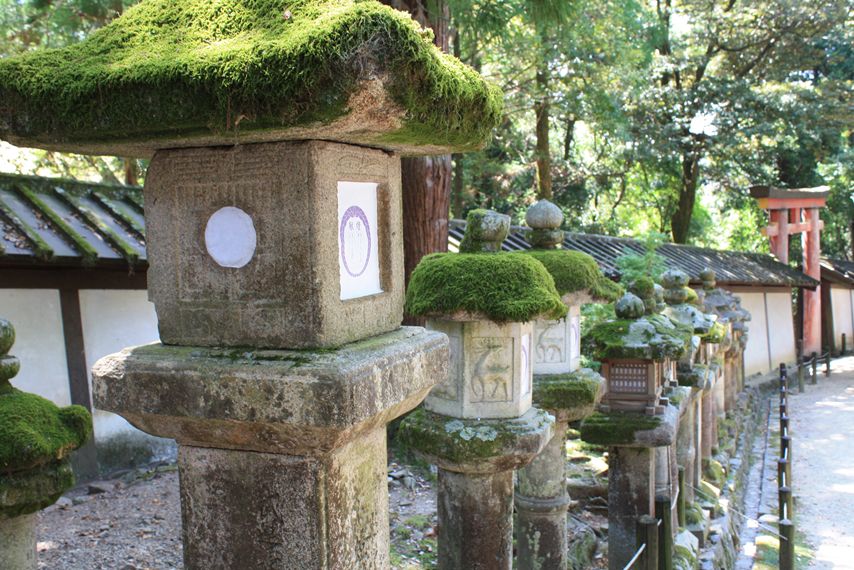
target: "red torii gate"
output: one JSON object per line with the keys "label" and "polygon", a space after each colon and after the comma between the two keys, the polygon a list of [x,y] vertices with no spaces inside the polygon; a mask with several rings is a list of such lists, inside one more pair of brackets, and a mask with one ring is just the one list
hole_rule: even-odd
{"label": "red torii gate", "polygon": [[[750,190],[751,196],[757,199],[759,207],[768,211],[770,219],[769,225],[763,229],[763,234],[768,236],[772,253],[783,263],[789,263],[789,237],[801,233],[804,273],[820,282],[820,233],[823,226],[819,212],[826,204],[829,188],[825,186],[797,189],[786,189],[767,186],[752,186]],[[821,295],[820,286],[813,290],[803,290],[803,353],[821,352]]]}

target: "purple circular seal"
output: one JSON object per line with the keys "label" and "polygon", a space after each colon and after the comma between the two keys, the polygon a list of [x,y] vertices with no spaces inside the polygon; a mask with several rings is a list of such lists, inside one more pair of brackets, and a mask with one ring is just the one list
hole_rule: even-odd
{"label": "purple circular seal", "polygon": [[[343,265],[348,274],[353,277],[358,277],[363,274],[368,265],[371,251],[371,242],[370,229],[367,218],[363,210],[357,206],[351,206],[345,212],[341,219],[339,230],[340,254]],[[359,265],[362,256],[364,256],[364,261]],[[353,263],[354,267],[349,266]]]}

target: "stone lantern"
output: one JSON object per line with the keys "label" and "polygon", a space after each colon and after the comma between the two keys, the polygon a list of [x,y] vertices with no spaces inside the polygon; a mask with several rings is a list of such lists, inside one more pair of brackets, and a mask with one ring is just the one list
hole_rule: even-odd
{"label": "stone lantern", "polygon": [[15,340],[15,330],[9,321],[0,318],[0,568],[12,570],[34,570],[38,567],[36,556],[36,512],[51,505],[74,484],[74,476],[69,461],[71,452],[83,445],[92,433],[92,422],[89,411],[77,405],[60,408],[42,397],[15,389],[9,381],[18,373],[20,364],[17,358],[8,354]]}
{"label": "stone lantern", "polygon": [[658,304],[651,281],[632,288],[645,293],[646,303],[632,293],[625,294],[616,304],[616,319],[599,323],[588,332],[595,347],[595,356],[602,362],[607,388],[600,410],[583,421],[580,434],[584,441],[609,447],[609,569],[623,569],[637,550],[636,527],[639,517],[654,514],[654,499],[672,480],[671,466],[667,450],[675,443],[680,410],[663,397],[665,361],[680,359],[690,347],[691,333],[664,316],[655,312]]}
{"label": "stone lantern", "polygon": [[438,466],[439,566],[442,570],[510,569],[512,565],[513,531],[513,470],[528,464],[552,437],[554,417],[532,406],[532,320],[542,315],[560,319],[567,312],[545,267],[530,256],[497,252],[509,229],[509,217],[487,211],[470,212],[460,254],[435,254],[424,258],[412,274],[407,295],[407,312],[427,318],[427,327],[448,334],[452,351],[449,379],[432,390],[422,408],[409,415],[400,426],[397,437]]}
{"label": "stone lantern", "polygon": [[95,406],[120,414],[142,431],[178,440],[185,568],[216,568],[384,569],[389,567],[386,423],[416,407],[432,387],[447,377],[448,337],[417,327],[400,327],[404,298],[401,155],[431,155],[479,149],[501,117],[501,94],[473,70],[439,51],[411,17],[375,2],[274,2],[142,2],[79,44],[0,59],[0,137],[17,144],[65,151],[151,158],[145,186],[149,295],[157,311],[162,342],[124,350],[99,361],[92,372]]}
{"label": "stone lantern", "polygon": [[651,415],[660,414],[668,403],[663,395],[663,388],[671,383],[672,358],[683,353],[690,336],[665,317],[657,313],[646,314],[644,301],[632,294],[627,294],[618,301],[615,307],[618,320],[606,323],[592,332],[600,346],[602,373],[606,381],[606,390],[600,405],[600,411],[642,412]]}
{"label": "stone lantern", "polygon": [[533,361],[534,375],[533,403],[555,416],[555,433],[545,449],[527,466],[518,471],[515,500],[517,513],[516,542],[519,568],[564,569],[567,565],[567,546],[566,515],[570,500],[566,487],[566,433],[569,422],[581,420],[595,411],[604,387],[604,379],[595,371],[580,368],[580,310],[583,303],[614,301],[620,293],[620,287],[604,277],[594,259],[585,253],[562,249],[563,233],[560,229],[563,219],[562,210],[547,200],[540,200],[528,209],[525,220],[532,229],[526,236],[533,247],[527,253],[542,263],[553,277],[556,288],[567,308],[567,317],[557,320],[538,319],[534,322]]}

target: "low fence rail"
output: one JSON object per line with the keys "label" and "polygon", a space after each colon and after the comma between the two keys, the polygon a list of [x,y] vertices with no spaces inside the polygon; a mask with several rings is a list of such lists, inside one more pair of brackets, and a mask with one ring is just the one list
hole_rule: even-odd
{"label": "low fence rail", "polygon": [[[784,570],[793,570],[795,561],[795,534],[792,487],[792,440],[789,423],[789,385],[788,372],[785,364],[780,364],[779,418],[780,434],[780,454],[778,461],[777,477],[778,481],[778,516],[779,544],[779,569]],[[817,357],[815,351],[811,356],[813,383],[816,383]],[[803,360],[800,358],[798,375],[799,383],[799,389],[803,392]],[[827,358],[826,374],[830,374],[830,356],[828,351]]]}

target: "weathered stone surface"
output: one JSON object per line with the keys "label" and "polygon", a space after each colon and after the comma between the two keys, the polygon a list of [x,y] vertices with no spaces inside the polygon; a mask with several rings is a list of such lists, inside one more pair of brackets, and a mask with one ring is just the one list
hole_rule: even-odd
{"label": "weathered stone surface", "polygon": [[[403,314],[403,259],[401,215],[400,159],[381,151],[320,141],[297,143],[279,143],[158,151],[149,168],[145,186],[147,239],[150,264],[148,275],[149,296],[157,309],[161,339],[164,343],[193,346],[249,346],[263,348],[304,348],[331,347],[398,328]],[[365,266],[350,271],[366,277],[371,262],[379,261],[379,293],[342,300],[341,275],[348,268],[339,243],[343,231],[339,217],[339,182],[376,184],[376,228],[364,228]],[[210,239],[223,239],[228,245],[254,229],[253,245],[239,267],[219,264],[211,254]],[[242,210],[248,229],[211,237],[207,230],[212,215],[224,208]]]}
{"label": "weathered stone surface", "polygon": [[528,465],[518,471],[515,501],[517,516],[516,540],[520,568],[539,568],[543,570],[565,570],[567,554],[567,533],[566,516],[569,500],[565,480],[567,422],[559,420],[555,427],[555,434],[540,454]]}
{"label": "weathered stone surface", "polygon": [[185,565],[188,570],[223,568],[334,570],[349,568],[381,569],[389,567],[388,500],[386,485],[386,436],[384,427],[380,427],[322,457],[304,457],[182,446],[179,452]]}
{"label": "weathered stone surface", "polygon": [[460,253],[500,252],[502,244],[510,231],[510,217],[491,210],[476,209],[469,212],[467,216],[467,224],[465,233],[459,247]]}
{"label": "weathered stone surface", "polygon": [[653,449],[645,448],[609,447],[608,538],[609,550],[608,554],[610,570],[622,570],[632,558],[637,548],[637,522],[641,516],[654,514],[654,480]]}
{"label": "weathered stone surface", "polygon": [[532,359],[533,323],[510,323],[500,324],[489,321],[455,321],[439,319],[428,319],[427,328],[447,334],[450,341],[450,373],[446,381],[431,391],[424,404],[427,409],[442,415],[463,418],[514,418],[522,415],[530,409],[532,400],[532,384],[533,380]]}
{"label": "weathered stone surface", "polygon": [[560,208],[547,199],[541,199],[527,209],[525,219],[529,227],[536,229],[558,229],[563,222],[564,216]]}
{"label": "weathered stone surface", "polygon": [[127,349],[98,361],[93,368],[94,402],[98,408],[118,413],[147,433],[176,439],[180,444],[301,455],[324,454],[360,434],[370,432],[417,406],[437,380],[447,375],[448,345],[445,336],[413,326],[328,351],[237,350],[164,346],[156,344]]}
{"label": "weathered stone surface", "polygon": [[0,519],[0,568],[7,570],[34,570],[38,569],[36,550],[36,529],[37,517],[33,513],[9,519]]}
{"label": "weathered stone surface", "polygon": [[438,532],[438,547],[439,568],[446,570],[511,570],[513,559],[513,472],[509,470],[486,474],[458,473],[439,468],[437,500],[440,524]]}
{"label": "weathered stone surface", "polygon": [[553,436],[554,417],[541,410],[532,407],[526,414],[518,418],[496,419],[463,419],[445,416],[422,409],[416,410],[403,421],[398,431],[399,440],[417,451],[442,469],[463,473],[486,474],[517,469],[527,464],[540,452]]}

